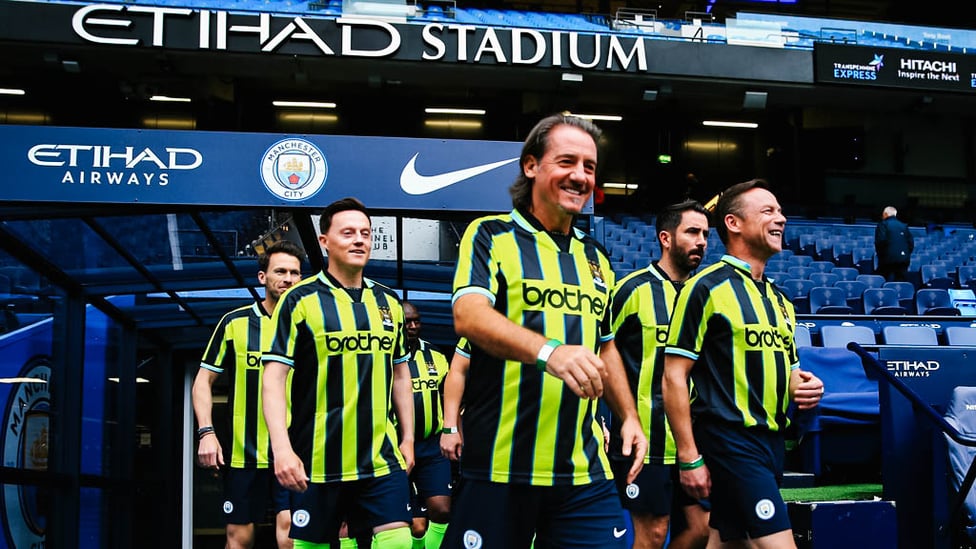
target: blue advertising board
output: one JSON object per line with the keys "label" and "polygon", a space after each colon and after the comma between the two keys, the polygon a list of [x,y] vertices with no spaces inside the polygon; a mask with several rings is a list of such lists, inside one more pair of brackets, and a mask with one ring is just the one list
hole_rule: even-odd
{"label": "blue advertising board", "polygon": [[[521,143],[511,142],[321,135],[284,135],[280,134],[17,126],[0,126],[0,161],[5,168],[0,184],[0,201],[197,205],[322,207],[341,197],[355,196],[374,209],[441,210],[502,212],[512,210],[508,189],[518,173]],[[592,202],[585,213],[592,213]]]}

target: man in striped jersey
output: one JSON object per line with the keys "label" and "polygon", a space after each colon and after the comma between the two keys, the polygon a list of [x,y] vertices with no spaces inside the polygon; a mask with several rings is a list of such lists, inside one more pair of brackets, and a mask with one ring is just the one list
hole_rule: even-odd
{"label": "man in striped jersey", "polygon": [[[291,492],[292,532],[296,548],[338,546],[339,527],[345,520],[353,537],[372,536],[372,546],[382,549],[411,549],[408,472],[413,463],[414,423],[410,373],[403,339],[404,313],[395,292],[362,276],[371,252],[371,224],[367,209],[355,198],[345,198],[328,205],[320,216],[320,243],[329,255],[327,269],[299,284],[283,296],[272,320],[276,329],[269,348],[262,358],[264,365],[264,411],[270,433],[277,479]],[[287,424],[285,381],[289,371],[293,372],[290,397],[291,422]],[[392,416],[395,412],[400,431],[399,444]]]}
{"label": "man in striped jersey", "polygon": [[542,120],[528,135],[520,158],[520,173],[511,189],[514,210],[508,214],[484,217],[471,223],[462,237],[454,283],[453,309],[456,333],[471,340],[472,352],[464,392],[464,448],[461,457],[461,478],[444,547],[528,548],[535,534],[537,547],[621,547],[626,531],[599,425],[594,416],[597,398],[604,394],[621,419],[622,452],[635,460],[627,476],[634,477],[642,466],[646,444],[609,323],[609,297],[615,279],[607,256],[599,243],[572,225],[594,191],[599,130],[589,121],[566,115],[555,115]]}
{"label": "man in striped jersey", "polygon": [[[630,512],[634,528],[634,549],[659,549],[663,547],[668,531],[673,499],[683,511],[687,528],[671,538],[670,548],[704,547],[708,537],[708,513],[698,501],[687,496],[682,489],[672,489],[678,474],[675,458],[674,440],[665,418],[661,389],[664,366],[664,352],[674,301],[681,287],[700,264],[706,250],[709,225],[707,211],[697,201],[689,200],[665,208],[657,217],[656,224],[658,243],[662,252],[660,259],[622,279],[616,286],[611,307],[612,327],[649,445],[644,467],[633,483],[623,482],[632,460],[621,455],[621,441],[615,432],[611,433],[609,453],[622,506]],[[611,425],[620,420],[613,417]]]}
{"label": "man in striped jersey", "polygon": [[[781,250],[785,218],[777,200],[764,180],[753,180],[730,187],[721,196],[712,215],[717,231],[728,252],[721,261],[702,270],[687,282],[678,297],[671,320],[666,350],[663,389],[665,409],[675,439],[681,484],[692,498],[711,498],[710,547],[743,547],[774,548],[795,547],[787,510],[777,487],[782,477],[785,448],[784,431],[788,425],[787,408],[792,400],[802,410],[818,405],[824,384],[811,373],[800,370],[793,335],[796,318],[792,304],[763,274],[766,261]],[[689,404],[689,375],[693,383],[694,397]]]}
{"label": "man in striped jersey", "polygon": [[[276,514],[276,538],[280,548],[292,547],[287,533],[290,526],[287,494],[275,480],[270,467],[270,444],[261,404],[261,351],[270,341],[272,332],[271,315],[281,295],[301,278],[301,263],[304,253],[297,245],[285,240],[272,244],[258,259],[258,281],[266,288],[263,301],[233,310],[223,317],[216,328],[205,352],[192,388],[192,400],[199,428],[198,461],[202,467],[218,470],[223,466],[230,465],[224,472],[224,498],[223,509],[226,522],[226,546],[231,549],[252,547],[255,539],[254,523],[264,519],[269,503],[273,503]],[[230,426],[230,453],[225,456],[212,422],[212,387],[218,376],[226,372],[231,375],[228,399]]]}
{"label": "man in striped jersey", "polygon": [[450,510],[451,467],[450,461],[441,455],[439,440],[444,425],[442,398],[444,380],[449,368],[446,356],[420,337],[422,325],[420,313],[414,305],[408,302],[403,302],[407,351],[410,357],[408,361],[412,382],[415,422],[415,466],[410,474],[410,480],[416,494],[416,500],[413,504],[414,517],[411,526],[415,547],[439,548],[447,526]]}

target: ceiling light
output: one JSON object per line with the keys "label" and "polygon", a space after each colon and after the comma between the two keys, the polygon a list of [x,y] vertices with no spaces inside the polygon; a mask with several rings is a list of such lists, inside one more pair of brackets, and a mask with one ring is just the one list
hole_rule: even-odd
{"label": "ceiling light", "polygon": [[609,182],[604,184],[604,187],[608,189],[614,189],[637,190],[638,188],[638,184],[629,184],[621,183]]}
{"label": "ceiling light", "polygon": [[181,97],[174,97],[162,95],[154,95],[149,98],[151,101],[166,102],[182,102],[187,103],[191,102],[191,98]]}
{"label": "ceiling light", "polygon": [[654,89],[644,89],[642,97],[644,101],[655,101],[658,95],[658,90]]}
{"label": "ceiling light", "polygon": [[426,114],[447,114],[470,115],[475,115],[482,116],[486,114],[486,109],[471,109],[455,108],[429,107],[424,109]]}
{"label": "ceiling light", "polygon": [[572,113],[569,113],[568,112],[569,116],[574,116],[580,118],[589,120],[604,121],[612,121],[616,122],[622,120],[622,116],[618,115],[589,114]]}
{"label": "ceiling light", "polygon": [[714,120],[706,120],[701,123],[705,126],[717,127],[740,128],[754,129],[758,128],[758,123],[750,122],[721,121]]}
{"label": "ceiling light", "polygon": [[280,107],[307,108],[335,109],[337,105],[333,102],[323,102],[301,101],[272,101],[273,106]]}
{"label": "ceiling light", "polygon": [[0,88],[0,95],[25,95],[25,90],[21,89],[11,88]]}
{"label": "ceiling light", "polygon": [[[150,380],[140,377],[136,377],[136,383],[150,383]],[[120,383],[120,378],[118,377],[110,377],[109,376],[108,381],[115,383]]]}
{"label": "ceiling light", "polygon": [[331,113],[278,113],[278,119],[283,123],[334,123],[338,122],[338,115]]}
{"label": "ceiling light", "polygon": [[583,82],[583,75],[576,73],[562,73],[561,78],[562,82]]}
{"label": "ceiling light", "polygon": [[431,128],[446,128],[458,130],[473,130],[482,128],[482,122],[479,120],[459,120],[449,119],[447,120],[425,120],[424,125]]}

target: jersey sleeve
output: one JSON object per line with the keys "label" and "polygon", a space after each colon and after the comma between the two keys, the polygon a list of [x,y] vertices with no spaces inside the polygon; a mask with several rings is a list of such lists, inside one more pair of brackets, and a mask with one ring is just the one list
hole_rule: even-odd
{"label": "jersey sleeve", "polygon": [[712,306],[709,289],[705,284],[696,284],[690,288],[686,288],[678,294],[669,326],[668,342],[664,353],[683,356],[696,361],[701,351]]}
{"label": "jersey sleeve", "polygon": [[280,362],[293,368],[295,346],[299,324],[303,321],[304,316],[301,302],[297,297],[298,293],[288,292],[281,299],[272,316],[272,325],[273,333],[270,347],[262,355],[262,363],[273,362]]}
{"label": "jersey sleeve", "polygon": [[225,315],[219,322],[211,336],[210,340],[201,360],[200,368],[201,367],[219,374],[224,373],[224,361],[228,355],[227,327],[229,318],[229,315]]}
{"label": "jersey sleeve", "polygon": [[498,281],[496,277],[498,270],[498,263],[492,259],[493,245],[493,239],[484,220],[476,220],[467,227],[459,245],[459,257],[453,283],[453,294],[452,303],[462,296],[471,293],[477,293],[485,296],[494,304],[498,289]]}

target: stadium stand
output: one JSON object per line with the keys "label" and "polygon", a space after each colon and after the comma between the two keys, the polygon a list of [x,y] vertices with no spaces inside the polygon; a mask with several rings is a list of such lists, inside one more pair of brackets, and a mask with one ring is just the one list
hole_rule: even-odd
{"label": "stadium stand", "polygon": [[884,282],[881,287],[893,289],[897,294],[899,304],[905,309],[908,314],[916,314],[915,298],[915,288],[912,283],[904,281],[892,281],[890,282]]}
{"label": "stadium stand", "polygon": [[863,301],[863,295],[867,288],[865,283],[855,280],[839,280],[834,283],[834,287],[838,288],[844,291],[847,300],[847,304],[853,309],[855,314],[865,314],[865,307]]}
{"label": "stadium stand", "polygon": [[797,348],[813,346],[811,333],[808,327],[803,325],[797,325],[794,332],[794,340]]}
{"label": "stadium stand", "polygon": [[948,289],[956,286],[955,281],[949,277],[946,266],[935,262],[936,260],[931,260],[934,262],[920,266],[921,281],[924,287],[929,288],[941,288]]}
{"label": "stadium stand", "polygon": [[884,277],[880,275],[874,274],[861,274],[856,277],[856,280],[862,281],[866,284],[868,288],[873,288],[882,287],[886,281]]}
{"label": "stadium stand", "polygon": [[811,273],[808,278],[813,282],[815,286],[822,286],[829,287],[834,286],[839,280],[839,276],[831,272],[820,271]]}
{"label": "stadium stand", "polygon": [[841,281],[855,281],[860,273],[856,268],[851,267],[847,267],[837,266],[830,273],[837,275]]}

